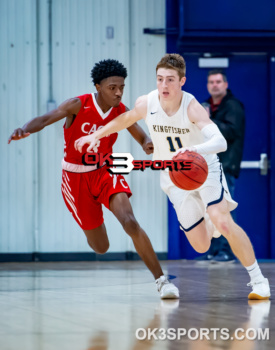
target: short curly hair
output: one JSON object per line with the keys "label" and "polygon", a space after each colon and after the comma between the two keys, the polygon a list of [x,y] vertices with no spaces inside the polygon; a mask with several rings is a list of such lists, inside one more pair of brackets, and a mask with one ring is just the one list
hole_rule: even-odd
{"label": "short curly hair", "polygon": [[99,84],[100,84],[102,80],[108,78],[108,77],[117,76],[122,77],[125,79],[127,76],[127,70],[123,65],[123,64],[116,60],[110,59],[106,59],[108,60],[103,60],[95,64],[95,65],[91,71],[91,77],[94,85]]}
{"label": "short curly hair", "polygon": [[186,64],[184,59],[181,55],[174,53],[170,53],[172,54],[167,54],[164,56],[162,58],[158,64],[157,63],[156,72],[159,68],[172,69],[173,69],[177,71],[179,75],[180,79],[186,75]]}

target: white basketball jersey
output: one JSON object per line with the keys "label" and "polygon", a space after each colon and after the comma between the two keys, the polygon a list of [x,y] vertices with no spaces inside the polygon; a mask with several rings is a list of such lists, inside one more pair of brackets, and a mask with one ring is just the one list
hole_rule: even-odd
{"label": "white basketball jersey", "polygon": [[[187,113],[187,109],[190,102],[194,97],[194,96],[184,91],[180,107],[176,113],[172,116],[169,116],[165,113],[160,104],[158,90],[154,90],[148,94],[147,112],[146,121],[154,147],[153,160],[171,160],[175,153],[179,148],[192,146],[200,144],[204,142],[203,136],[199,128],[189,120]],[[217,162],[218,159],[216,154],[211,154],[203,155],[209,165],[214,162]]]}

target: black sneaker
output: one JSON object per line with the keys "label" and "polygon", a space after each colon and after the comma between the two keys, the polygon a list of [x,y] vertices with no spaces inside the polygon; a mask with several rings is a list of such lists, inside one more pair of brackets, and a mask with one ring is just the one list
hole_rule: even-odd
{"label": "black sneaker", "polygon": [[200,256],[195,258],[196,261],[208,261],[212,260],[214,256],[210,253],[206,253]]}
{"label": "black sneaker", "polygon": [[227,263],[232,263],[236,261],[236,259],[234,255],[233,254],[221,251],[211,259],[211,262],[214,263],[220,263],[218,262]]}

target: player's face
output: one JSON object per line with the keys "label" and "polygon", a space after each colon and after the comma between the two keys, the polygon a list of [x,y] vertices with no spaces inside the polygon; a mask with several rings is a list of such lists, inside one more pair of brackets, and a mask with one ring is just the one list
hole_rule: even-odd
{"label": "player's face", "polygon": [[122,98],[125,84],[124,82],[124,78],[123,77],[113,76],[102,80],[100,84],[96,84],[96,88],[98,92],[98,96],[101,103],[102,103],[106,106],[113,107],[118,107],[119,104]]}
{"label": "player's face", "polygon": [[210,75],[208,78],[207,88],[209,93],[212,97],[222,97],[226,95],[228,84],[227,82],[224,82],[222,74],[213,74],[215,75]]}
{"label": "player's face", "polygon": [[157,71],[157,86],[159,93],[161,99],[164,100],[170,101],[181,93],[181,87],[185,84],[186,78],[187,77],[184,77],[180,79],[179,75],[177,71],[173,69],[159,68]]}

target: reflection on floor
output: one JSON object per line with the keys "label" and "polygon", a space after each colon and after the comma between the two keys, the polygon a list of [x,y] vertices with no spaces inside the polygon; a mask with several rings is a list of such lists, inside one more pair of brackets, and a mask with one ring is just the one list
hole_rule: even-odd
{"label": "reflection on floor", "polygon": [[[180,290],[181,300],[160,301],[153,278],[141,261],[135,262],[86,262],[38,263],[0,263],[0,350],[55,350],[59,349],[74,350],[150,350],[179,349],[198,350],[223,349],[262,350],[275,348],[275,315],[272,301],[248,301],[247,296],[250,290],[246,285],[250,281],[246,272],[238,263],[228,265],[203,263],[191,261],[172,261],[162,262],[165,273],[171,276]],[[273,295],[275,283],[274,263],[265,263],[261,265],[264,275],[269,278]]]}

